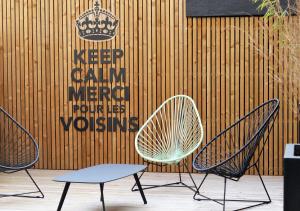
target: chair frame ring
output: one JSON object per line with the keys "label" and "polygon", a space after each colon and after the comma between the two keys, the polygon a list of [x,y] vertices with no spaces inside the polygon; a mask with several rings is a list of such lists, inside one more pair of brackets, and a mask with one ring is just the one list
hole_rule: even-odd
{"label": "chair frame ring", "polygon": [[272,117],[274,118],[279,114],[277,113],[275,117],[273,115],[279,108],[279,100],[277,99],[271,99],[258,106],[248,113],[242,118],[237,121],[229,127],[227,128],[216,136],[213,140],[209,141],[200,151],[193,161],[193,168],[201,172],[210,171],[208,170],[213,169],[226,163],[233,159],[233,158],[244,150],[258,134],[264,125],[260,126],[253,136],[249,142],[242,147],[241,146],[240,150],[232,155],[227,159],[215,165],[211,166],[208,168],[204,168],[200,170],[198,168],[195,164],[198,157],[206,148],[214,142],[227,131],[234,127],[236,125],[243,120],[253,113],[253,112],[267,104],[273,101],[274,101],[277,103],[275,108],[274,109],[270,114],[266,120],[267,123]]}
{"label": "chair frame ring", "polygon": [[[194,101],[191,97],[186,95],[180,94],[181,95],[176,95],[169,98],[163,102],[147,120],[139,130],[135,137],[135,148],[137,152],[140,156],[146,160],[153,162],[164,163],[170,164],[171,163],[177,163],[193,153],[201,144],[203,140],[204,134],[203,126],[202,123],[197,107]],[[152,119],[160,110],[163,106],[164,106],[170,101],[176,98],[181,98],[179,97],[185,98],[191,101],[192,105],[196,108],[196,112],[197,118],[200,123],[200,130],[201,136],[196,146],[187,153],[185,155],[177,157],[176,159],[160,160],[156,159],[146,156],[142,153],[140,151],[138,148],[138,138],[140,134],[147,125]]]}
{"label": "chair frame ring", "polygon": [[8,170],[17,171],[23,170],[24,169],[28,169],[30,168],[38,161],[39,157],[39,149],[35,139],[34,138],[28,131],[26,128],[25,128],[18,122],[7,112],[1,107],[0,106],[0,111],[1,111],[11,120],[27,135],[28,135],[31,140],[31,141],[34,145],[35,151],[35,158],[31,163],[21,167],[15,168],[17,167],[14,167],[4,166],[0,164],[0,168]]}

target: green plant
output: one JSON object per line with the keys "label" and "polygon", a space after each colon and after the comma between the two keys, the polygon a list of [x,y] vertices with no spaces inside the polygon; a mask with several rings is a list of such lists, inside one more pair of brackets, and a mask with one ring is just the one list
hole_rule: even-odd
{"label": "green plant", "polygon": [[[291,90],[294,97],[294,102],[289,102],[292,104],[299,103],[300,95],[300,31],[300,0],[296,0],[292,1],[288,0],[286,8],[283,8],[280,0],[252,0],[254,3],[259,5],[257,10],[266,10],[265,16],[264,16],[267,22],[269,18],[274,18],[274,23],[271,27],[278,31],[279,35],[279,41],[278,45],[282,48],[286,49],[288,64],[288,83],[295,88]],[[280,83],[284,81],[284,77],[283,73],[278,75],[274,75],[274,79]],[[284,63],[284,58],[279,58],[279,64]],[[292,106],[295,108],[297,106]]]}
{"label": "green plant", "polygon": [[258,9],[258,10],[262,11],[262,10],[266,9],[265,17],[269,17],[276,16],[281,17],[285,15],[287,11],[288,10],[285,10],[281,7],[280,2],[279,0],[252,0],[254,4],[259,4]]}

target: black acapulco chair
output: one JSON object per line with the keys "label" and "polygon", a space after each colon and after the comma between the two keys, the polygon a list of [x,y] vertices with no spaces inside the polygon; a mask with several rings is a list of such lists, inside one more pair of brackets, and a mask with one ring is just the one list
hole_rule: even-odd
{"label": "black acapulco chair", "polygon": [[15,197],[38,198],[44,198],[44,195],[39,187],[28,171],[37,161],[39,157],[38,147],[32,135],[15,120],[10,114],[0,107],[0,172],[3,173],[9,174],[24,170],[29,177],[33,184],[37,190],[35,191],[21,193],[9,194],[4,194],[0,193],[0,198],[5,197]]}
{"label": "black acapulco chair", "polygon": [[[223,210],[225,211],[225,206],[227,201],[242,202],[248,202],[252,205],[238,209],[239,210],[250,208],[266,204],[271,203],[271,199],[259,171],[258,162],[268,138],[269,134],[272,129],[279,110],[279,99],[272,99],[259,106],[226,129],[214,138],[203,148],[200,151],[193,161],[193,167],[198,171],[205,174],[204,178],[198,187],[196,192],[194,195],[194,199],[199,201],[206,200],[213,201],[223,206]],[[251,168],[255,168],[268,198],[267,200],[254,200],[232,199],[226,199],[226,184],[228,179],[236,182]],[[207,178],[208,174],[213,174],[224,178],[224,194],[222,199],[213,199],[203,195],[200,191],[202,186]]]}

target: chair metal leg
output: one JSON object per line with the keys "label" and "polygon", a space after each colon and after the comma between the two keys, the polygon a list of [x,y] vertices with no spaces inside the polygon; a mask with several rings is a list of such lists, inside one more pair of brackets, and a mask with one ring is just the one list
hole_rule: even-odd
{"label": "chair metal leg", "polygon": [[[35,181],[27,169],[25,169],[26,174],[27,174],[34,185],[36,187],[37,191],[26,192],[22,193],[12,194],[0,194],[0,198],[7,197],[15,197],[32,198],[44,198],[44,194],[43,193],[36,182]],[[30,195],[35,193],[39,193],[41,195],[34,196]]]}
{"label": "chair metal leg", "polygon": [[142,187],[140,183],[139,178],[136,173],[135,175],[134,173],[134,177],[139,190],[143,200],[144,204],[147,204],[147,201],[144,194]]}
{"label": "chair metal leg", "polygon": [[[201,194],[200,191],[201,188],[208,176],[207,172],[200,184],[195,193],[193,197],[193,199],[199,201],[206,200],[213,201],[223,206],[223,203],[219,201],[223,201],[223,199],[218,200],[210,198],[206,196]],[[196,198],[197,195],[201,196],[203,198]]]}
{"label": "chair metal leg", "polygon": [[[258,175],[263,186],[265,192],[268,198],[268,200],[251,200],[231,199],[226,199],[226,194],[227,188],[226,190],[227,183],[227,179],[229,178],[224,177],[224,195],[222,199],[216,199],[210,198],[201,194],[200,191],[201,188],[203,184],[206,179],[208,174],[207,173],[197,189],[195,194],[194,195],[193,199],[199,201],[213,201],[223,206],[223,211],[227,210],[225,208],[226,202],[235,202],[252,203],[256,203],[256,204],[248,206],[234,210],[232,211],[236,211],[243,210],[259,206],[271,203],[272,202],[269,194],[267,190],[263,180],[261,176],[258,168],[257,165],[254,165],[258,173]],[[201,197],[202,198],[198,198],[196,197],[197,195]]]}
{"label": "chair metal leg", "polygon": [[182,181],[182,177],[180,167],[180,165],[178,165],[179,175],[179,180],[180,184]]}
{"label": "chair metal leg", "polygon": [[224,193],[223,206],[223,211],[225,211],[226,199],[226,191],[227,179],[225,176],[224,181]]}
{"label": "chair metal leg", "polygon": [[57,211],[61,211],[61,209],[62,207],[66,196],[69,188],[70,186],[70,182],[66,182],[62,195],[58,206]]}
{"label": "chair metal leg", "polygon": [[[152,188],[169,187],[184,187],[188,188],[193,191],[196,192],[197,188],[197,186],[192,176],[190,171],[189,170],[185,161],[183,161],[184,163],[183,162],[184,167],[187,171],[190,178],[193,183],[193,186],[189,186],[182,181],[182,174],[179,169],[179,181],[177,182],[164,184],[162,185],[151,185],[143,184],[141,185],[143,190],[154,189]],[[136,188],[136,185],[138,184],[135,183],[132,188],[131,190],[133,191],[137,191],[140,189]],[[137,178],[141,179],[145,172],[142,172],[140,176]],[[180,167],[179,165],[181,164],[178,164],[179,168]]]}
{"label": "chair metal leg", "polygon": [[[136,187],[137,185],[137,183],[135,183],[132,188],[131,191],[134,192],[132,191],[137,191]],[[145,172],[146,171],[141,171],[143,172],[139,175],[141,176],[138,176],[139,181],[143,175]]]}
{"label": "chair metal leg", "polygon": [[[182,174],[179,170],[179,181],[177,182],[169,183],[161,185],[147,185],[143,184],[141,185],[143,190],[154,189],[152,188],[170,187],[184,187],[188,188],[193,191],[196,192],[197,188],[197,186],[194,179],[193,179],[192,175],[187,166],[186,162],[184,160],[184,163],[182,164],[187,171],[190,178],[193,183],[193,186],[190,186],[182,182],[182,178],[181,176]],[[136,188],[137,184],[135,183],[132,188],[131,191],[137,191],[140,189]],[[138,176],[139,180],[141,179],[145,172],[144,170],[139,177]],[[178,164],[179,168],[180,167],[179,165],[181,164]]]}
{"label": "chair metal leg", "polygon": [[[143,190],[154,189],[152,188],[167,187],[179,187],[174,185],[177,185],[181,183],[179,182],[175,182],[173,183],[169,183],[161,185],[149,185],[145,184],[147,185],[143,184],[141,185]],[[132,188],[131,191],[139,191],[138,187],[137,189],[137,184],[135,183]],[[140,176],[138,177],[139,179],[140,180],[144,174],[145,172],[146,171],[142,172]]]}
{"label": "chair metal leg", "polygon": [[44,198],[44,194],[43,193],[33,178],[27,169],[25,169],[25,170],[27,174],[30,178],[33,183],[38,190],[37,194],[38,192],[42,195],[40,196],[34,197],[36,198]]}
{"label": "chair metal leg", "polygon": [[195,187],[191,186],[187,186],[187,185],[183,183],[186,187],[190,188],[192,191],[196,192],[197,190],[197,186],[195,181],[192,176],[191,172],[189,170],[186,162],[184,162],[184,165],[192,182],[194,186]]}
{"label": "chair metal leg", "polygon": [[100,199],[102,203],[103,211],[105,211],[105,207],[104,196],[104,183],[100,183],[100,187],[101,197]]}
{"label": "chair metal leg", "polygon": [[256,164],[255,166],[258,173],[258,175],[263,186],[266,194],[268,198],[268,201],[266,202],[271,203],[272,202],[271,198],[268,192],[264,182],[262,178],[259,170]]}
{"label": "chair metal leg", "polygon": [[195,195],[194,193],[193,199],[196,200],[196,195],[201,193],[199,191],[200,189],[204,183],[204,182],[206,179],[208,175],[206,172],[206,174],[201,182],[199,186],[196,190]]}

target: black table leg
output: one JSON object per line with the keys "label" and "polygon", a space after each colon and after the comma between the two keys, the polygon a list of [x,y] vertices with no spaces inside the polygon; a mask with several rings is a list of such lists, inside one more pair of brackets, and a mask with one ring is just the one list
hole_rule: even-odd
{"label": "black table leg", "polygon": [[64,202],[65,198],[69,188],[70,184],[70,182],[66,182],[62,195],[58,206],[57,211],[60,211]]}
{"label": "black table leg", "polygon": [[103,211],[105,211],[104,195],[104,183],[100,183],[101,198],[100,199],[102,203],[103,209]]}
{"label": "black table leg", "polygon": [[135,180],[141,195],[143,200],[144,204],[147,204],[147,200],[146,199],[142,188],[140,183],[139,178],[137,174],[132,175],[134,176]]}

